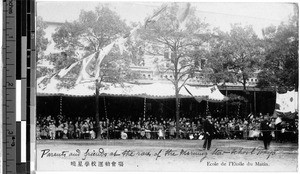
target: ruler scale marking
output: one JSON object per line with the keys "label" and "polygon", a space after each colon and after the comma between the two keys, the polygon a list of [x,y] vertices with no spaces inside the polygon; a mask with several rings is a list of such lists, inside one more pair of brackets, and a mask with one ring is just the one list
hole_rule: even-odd
{"label": "ruler scale marking", "polygon": [[2,87],[3,95],[3,117],[2,129],[3,139],[3,164],[2,173],[29,173],[36,170],[35,162],[29,161],[32,159],[36,159],[35,154],[29,153],[35,151],[34,147],[35,139],[31,139],[35,136],[35,118],[30,119],[31,116],[35,116],[36,103],[35,94],[36,90],[35,83],[35,66],[36,59],[35,50],[35,4],[34,0],[21,1],[19,0],[3,0],[3,45],[2,49],[3,53],[3,83]]}

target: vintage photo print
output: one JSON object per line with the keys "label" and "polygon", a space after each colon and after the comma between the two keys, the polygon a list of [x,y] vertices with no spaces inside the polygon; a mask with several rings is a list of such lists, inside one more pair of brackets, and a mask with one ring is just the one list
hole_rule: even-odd
{"label": "vintage photo print", "polygon": [[115,1],[111,2],[95,1],[36,1],[36,8],[36,73],[37,81],[35,129],[36,152],[35,167],[37,172],[65,172],[69,171],[84,172],[212,172],[298,172],[298,41],[299,10],[298,3],[286,2],[219,2]]}

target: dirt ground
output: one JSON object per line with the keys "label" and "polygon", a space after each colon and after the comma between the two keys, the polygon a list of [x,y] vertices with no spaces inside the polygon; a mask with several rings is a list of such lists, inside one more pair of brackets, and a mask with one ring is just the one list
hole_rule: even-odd
{"label": "dirt ground", "polygon": [[266,171],[296,172],[298,169],[298,144],[292,143],[278,143],[272,142],[269,150],[263,150],[263,141],[255,140],[213,140],[211,150],[202,150],[203,140],[39,140],[37,143],[37,171],[125,171],[170,172],[176,171],[183,172],[190,172],[203,171],[208,172],[212,171],[216,172],[223,171],[243,171],[247,172]]}

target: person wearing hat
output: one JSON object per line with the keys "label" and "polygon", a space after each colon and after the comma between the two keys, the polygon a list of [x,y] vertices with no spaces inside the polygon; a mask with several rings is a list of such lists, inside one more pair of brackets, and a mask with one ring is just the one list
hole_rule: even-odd
{"label": "person wearing hat", "polygon": [[272,137],[271,134],[271,127],[269,125],[269,118],[268,116],[264,116],[264,120],[261,123],[261,131],[263,135],[264,148],[267,150],[269,148]]}
{"label": "person wearing hat", "polygon": [[207,116],[206,119],[203,124],[204,138],[205,138],[203,146],[204,149],[210,150],[212,138],[213,138],[213,135],[215,132],[216,131],[214,125],[213,125],[211,116]]}

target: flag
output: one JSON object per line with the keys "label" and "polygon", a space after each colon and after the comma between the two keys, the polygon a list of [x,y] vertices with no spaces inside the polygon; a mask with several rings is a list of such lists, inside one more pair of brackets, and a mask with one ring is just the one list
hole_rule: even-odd
{"label": "flag", "polygon": [[177,18],[179,22],[180,23],[184,22],[189,13],[190,9],[190,5],[192,4],[189,3],[184,3],[184,4],[180,6],[177,14]]}
{"label": "flag", "polygon": [[178,12],[177,11],[178,26],[178,30],[181,31],[185,29],[186,21],[187,21],[186,19],[190,11],[190,3],[184,3],[184,4],[180,6]]}
{"label": "flag", "polygon": [[290,112],[293,113],[297,111],[298,111],[298,93],[294,90],[292,91],[287,91],[286,93],[282,94],[276,93],[276,104],[277,106],[276,111],[284,113]]}
{"label": "flag", "polygon": [[[45,89],[47,84],[43,83],[43,80],[44,82],[47,77],[47,75],[44,76],[37,79],[37,86],[42,89]],[[48,79],[47,82],[48,84]]]}
{"label": "flag", "polygon": [[275,125],[276,125],[282,122],[282,119],[279,117],[277,117],[275,121]]}
{"label": "flag", "polygon": [[108,56],[108,54],[113,47],[114,45],[117,41],[117,40],[115,41],[103,48],[101,50],[99,53],[96,63],[95,74],[95,79],[98,79],[100,74],[100,65],[102,61],[105,57],[107,54]]}
{"label": "flag", "polygon": [[40,89],[44,90],[50,82],[54,79],[57,74],[56,72],[54,73],[53,73],[50,75],[46,75],[37,79],[37,85]]}
{"label": "flag", "polygon": [[76,82],[76,84],[82,83],[94,80],[90,73],[89,72],[90,64],[92,59],[94,58],[96,53],[94,53],[90,55],[82,60],[82,67],[78,78]]}
{"label": "flag", "polygon": [[210,88],[211,93],[214,93],[212,92],[216,91],[216,87],[214,86]]}
{"label": "flag", "polygon": [[212,102],[224,102],[229,100],[230,99],[226,96],[225,96],[221,93],[216,85],[215,85],[211,87],[209,87],[209,91],[210,93],[208,95],[208,100]]}
{"label": "flag", "polygon": [[[107,55],[108,55],[111,50],[115,44],[119,47],[120,53],[123,54],[123,51],[126,50],[125,44],[129,37],[136,35],[136,32],[139,27],[139,25],[131,30],[129,35],[128,36],[120,37],[108,45],[101,49],[96,60],[96,62],[94,74],[95,76],[92,78],[90,73],[88,73],[88,67],[92,59],[86,58],[86,60],[84,60],[89,62],[84,62],[83,60],[82,70],[80,75],[78,79],[77,80],[76,84],[78,84],[81,82],[89,81],[98,79],[100,74],[100,67],[101,63],[105,57]],[[96,53],[95,52],[92,56],[93,58]]]}
{"label": "flag", "polygon": [[195,97],[186,87],[185,85],[184,87],[189,94],[198,102],[200,103],[203,99],[203,97]]}
{"label": "flag", "polygon": [[160,17],[160,16],[162,13],[163,12],[167,9],[167,5],[166,5],[161,8],[161,9],[154,13],[154,15],[153,15],[146,20],[144,26],[146,29],[147,27],[147,25],[151,23],[156,22]]}
{"label": "flag", "polygon": [[126,49],[125,44],[128,38],[126,37],[127,38],[122,37],[120,38],[116,41],[117,46],[118,45],[121,56],[125,50],[126,52]]}
{"label": "flag", "polygon": [[133,28],[130,32],[129,36],[126,38],[130,38],[133,42],[136,41],[138,35],[137,34],[138,27],[139,29],[141,27],[140,23],[139,25]]}
{"label": "flag", "polygon": [[65,76],[69,71],[79,63],[79,61],[76,62],[60,70],[60,72],[58,74],[59,77],[61,78]]}
{"label": "flag", "polygon": [[247,116],[247,118],[252,119],[253,119],[254,116],[252,112]]}
{"label": "flag", "polygon": [[40,85],[42,82],[47,76],[47,75],[44,76],[37,79],[37,85]]}

